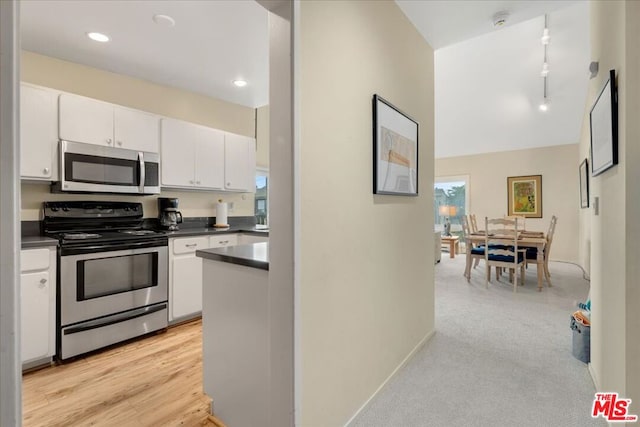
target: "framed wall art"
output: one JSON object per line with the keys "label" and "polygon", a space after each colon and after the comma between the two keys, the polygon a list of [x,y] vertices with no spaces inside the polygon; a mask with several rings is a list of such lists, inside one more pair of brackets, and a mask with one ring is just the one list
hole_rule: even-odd
{"label": "framed wall art", "polygon": [[528,176],[507,177],[508,195],[508,215],[518,215],[531,218],[542,218],[542,175],[532,175]]}
{"label": "framed wall art", "polygon": [[579,168],[580,192],[580,204],[581,208],[589,208],[589,192],[588,169],[588,160],[584,159]]}
{"label": "framed wall art", "polygon": [[379,96],[374,94],[373,99],[373,194],[418,196],[418,123],[410,117]]}
{"label": "framed wall art", "polygon": [[595,102],[590,112],[591,162],[592,172],[592,176],[597,176],[618,163],[618,121],[617,94],[615,80],[615,70],[610,70],[609,76]]}

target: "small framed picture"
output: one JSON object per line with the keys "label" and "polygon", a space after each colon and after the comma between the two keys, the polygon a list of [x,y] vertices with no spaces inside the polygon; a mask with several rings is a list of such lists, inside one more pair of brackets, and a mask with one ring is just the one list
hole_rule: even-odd
{"label": "small framed picture", "polygon": [[529,176],[507,177],[508,191],[508,216],[518,215],[530,218],[542,218],[542,179],[541,175],[533,175]]}
{"label": "small framed picture", "polygon": [[374,95],[373,100],[373,194],[418,196],[418,123],[378,95]]}
{"label": "small framed picture", "polygon": [[588,161],[585,157],[579,168],[580,190],[580,202],[581,208],[589,208],[589,185],[588,174]]}

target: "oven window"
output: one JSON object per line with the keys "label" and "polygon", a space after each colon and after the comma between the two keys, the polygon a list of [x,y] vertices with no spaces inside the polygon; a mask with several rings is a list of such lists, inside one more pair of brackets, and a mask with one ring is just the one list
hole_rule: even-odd
{"label": "oven window", "polygon": [[78,261],[77,270],[77,300],[79,301],[146,288],[158,285],[158,252],[149,253]]}

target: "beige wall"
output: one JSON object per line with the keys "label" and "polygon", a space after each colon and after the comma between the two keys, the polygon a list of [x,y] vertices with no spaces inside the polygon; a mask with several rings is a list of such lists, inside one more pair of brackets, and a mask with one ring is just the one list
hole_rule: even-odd
{"label": "beige wall", "polygon": [[463,175],[469,176],[469,212],[476,214],[479,222],[484,221],[484,217],[501,217],[507,213],[507,176],[542,175],[542,218],[527,218],[526,223],[527,229],[542,231],[546,232],[552,215],[557,215],[558,221],[551,250],[551,259],[574,262],[578,262],[578,213],[580,209],[578,167],[581,161],[578,156],[579,144],[567,145],[457,157],[435,159],[435,177]]}
{"label": "beige wall", "polygon": [[637,166],[640,156],[638,141],[640,134],[639,108],[640,80],[640,54],[636,46],[639,39],[640,5],[633,1],[595,1],[591,4],[591,57],[599,62],[600,72],[590,83],[580,147],[580,157],[588,156],[590,140],[588,123],[589,111],[607,76],[609,69],[615,69],[617,76],[619,119],[619,164],[590,181],[591,199],[599,198],[599,215],[592,208],[580,216],[580,237],[584,260],[590,262],[592,310],[591,347],[591,371],[600,390],[618,392],[633,400],[637,414],[640,400],[640,341],[637,336],[640,324],[638,277],[640,253],[638,242],[640,231],[637,219],[640,215],[638,184],[640,177]]}
{"label": "beige wall", "polygon": [[[255,110],[250,108],[174,88],[65,61],[29,52],[23,51],[21,61],[21,77],[22,81],[53,88],[165,116],[176,118],[243,135],[255,137]],[[214,202],[220,198],[234,203],[234,210],[228,214],[234,216],[253,215],[253,194],[174,191],[162,191],[161,197],[179,197],[180,209],[185,217],[215,215]],[[139,201],[144,204],[145,217],[157,217],[157,205],[156,198],[151,196],[141,197],[105,195],[83,195],[49,194],[47,186],[35,184],[22,184],[22,220],[39,220],[42,200],[85,200],[89,197],[95,200],[116,200]]]}
{"label": "beige wall", "polygon": [[[433,202],[433,52],[393,1],[302,1],[300,5],[299,85],[300,103],[300,196],[300,302],[301,426],[339,426],[345,424],[422,340],[434,331]],[[377,93],[414,117],[420,124],[419,197],[373,196],[372,191],[372,96]]]}

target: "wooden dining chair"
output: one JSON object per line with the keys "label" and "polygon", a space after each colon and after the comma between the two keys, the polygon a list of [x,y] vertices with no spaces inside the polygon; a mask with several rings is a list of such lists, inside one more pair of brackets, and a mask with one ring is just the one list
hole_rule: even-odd
{"label": "wooden dining chair", "polygon": [[514,218],[517,222],[518,228],[518,230],[522,231],[526,231],[525,222],[526,217],[521,215],[505,215],[504,218],[507,219],[514,220]]}
{"label": "wooden dining chair", "polygon": [[469,214],[470,226],[470,228],[471,232],[476,233],[478,232],[477,222],[476,219],[476,215],[474,214]]}
{"label": "wooden dining chair", "polygon": [[478,246],[474,247],[470,239],[470,230],[469,221],[466,216],[462,215],[462,226],[464,239],[465,243],[466,261],[465,270],[463,274],[467,279],[468,283],[470,280],[471,265],[475,260],[475,265],[477,265],[478,261],[485,258],[484,250],[484,246]]}
{"label": "wooden dining chair", "polygon": [[[550,274],[548,266],[550,252],[557,221],[557,218],[554,214],[551,219],[548,231],[545,237],[546,240],[544,249],[543,250],[543,258],[544,260],[543,265],[544,271],[543,271],[545,279],[550,287],[551,285]],[[537,259],[537,248],[528,248],[526,254],[527,261],[532,261],[533,264]]]}
{"label": "wooden dining chair", "polygon": [[487,270],[486,279],[486,283],[487,289],[490,279],[490,267],[496,267],[496,279],[499,281],[500,274],[497,272],[502,269],[508,269],[510,278],[513,283],[514,289],[515,293],[518,285],[518,277],[517,270],[520,269],[520,274],[522,282],[524,282],[524,271],[526,255],[526,250],[518,250],[518,221],[515,219],[507,219],[503,218],[491,219],[485,216],[485,262]]}

